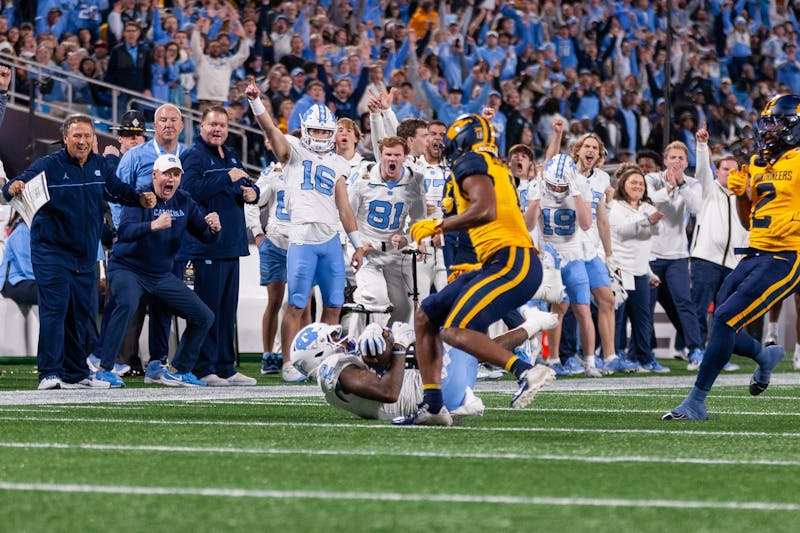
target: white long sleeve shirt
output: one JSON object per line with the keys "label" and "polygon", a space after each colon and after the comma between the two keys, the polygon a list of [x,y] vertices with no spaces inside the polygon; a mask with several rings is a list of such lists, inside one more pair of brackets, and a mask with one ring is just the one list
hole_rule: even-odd
{"label": "white long sleeve shirt", "polygon": [[702,207],[702,188],[699,182],[694,178],[684,175],[684,183],[680,186],[668,191],[665,172],[647,174],[646,178],[649,196],[658,210],[666,215],[659,223],[659,234],[652,239],[652,258],[672,260],[685,258],[689,258],[688,240],[685,230],[688,214],[697,215]]}
{"label": "white long sleeve shirt", "polygon": [[708,156],[708,147],[706,143],[697,143],[697,164],[696,177],[700,183],[703,191],[703,206],[698,216],[690,249],[690,256],[732,269],[738,265],[739,257],[734,254],[734,249],[748,246],[749,233],[741,224],[737,215],[735,195],[714,179]]}
{"label": "white long sleeve shirt", "polygon": [[248,56],[252,42],[246,39],[240,39],[239,49],[234,56],[213,58],[203,53],[199,34],[196,30],[192,35],[191,40],[192,56],[196,64],[197,90],[197,99],[223,103],[228,100],[232,72],[244,64]]}
{"label": "white long sleeve shirt", "polygon": [[612,254],[623,275],[636,276],[646,275],[650,274],[649,260],[652,242],[655,236],[659,235],[661,222],[654,225],[649,223],[648,216],[657,211],[654,206],[643,202],[638,209],[623,201],[616,200],[611,203],[609,214],[609,221],[611,233]]}

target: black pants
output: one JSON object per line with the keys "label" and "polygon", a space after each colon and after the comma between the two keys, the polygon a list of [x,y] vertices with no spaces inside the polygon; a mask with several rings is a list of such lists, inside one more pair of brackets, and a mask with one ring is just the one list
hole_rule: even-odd
{"label": "black pants", "polygon": [[13,286],[7,279],[0,292],[4,297],[13,300],[19,305],[28,305],[26,306],[38,305],[37,286],[36,281],[32,280],[24,280],[19,282]]}

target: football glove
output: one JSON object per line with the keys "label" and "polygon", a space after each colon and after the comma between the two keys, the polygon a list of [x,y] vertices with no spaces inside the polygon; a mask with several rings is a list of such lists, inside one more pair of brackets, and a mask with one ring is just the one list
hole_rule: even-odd
{"label": "football glove", "polygon": [[745,195],[747,185],[749,178],[749,172],[748,165],[743,164],[740,169],[731,171],[728,177],[728,189],[736,195],[741,196]]}
{"label": "football glove", "polygon": [[358,350],[362,357],[376,358],[386,351],[387,345],[386,340],[383,335],[383,328],[380,324],[374,323],[370,323],[363,331],[359,337],[357,342]]}
{"label": "football glove", "polygon": [[562,280],[560,269],[550,269],[544,268],[542,276],[542,281],[539,287],[533,297],[534,300],[542,300],[548,303],[557,304],[562,302],[564,298],[564,286]]}
{"label": "football glove", "polygon": [[406,349],[415,342],[415,334],[413,326],[404,322],[393,322],[391,329],[392,335],[396,344],[402,345]]}
{"label": "football glove", "polygon": [[800,233],[800,211],[796,211],[780,217],[775,217],[770,225],[771,232],[777,237],[786,237],[795,234]]}
{"label": "football glove", "polygon": [[459,264],[453,265],[450,268],[450,273],[447,280],[448,283],[451,283],[461,275],[467,272],[473,271],[482,268],[482,264],[463,263]]}
{"label": "football glove", "polygon": [[426,219],[414,223],[411,227],[409,232],[412,239],[418,243],[423,239],[434,235],[441,232],[442,219]]}

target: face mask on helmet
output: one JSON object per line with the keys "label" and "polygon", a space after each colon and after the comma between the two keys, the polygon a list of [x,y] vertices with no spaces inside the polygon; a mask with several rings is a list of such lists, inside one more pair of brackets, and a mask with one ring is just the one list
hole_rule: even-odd
{"label": "face mask on helmet", "polygon": [[544,174],[545,190],[552,196],[558,199],[564,198],[568,194],[569,188],[567,177],[567,173],[575,171],[575,165],[573,160],[568,156],[564,154],[557,154],[546,163]]}
{"label": "face mask on helmet", "polygon": [[[310,150],[318,152],[327,152],[333,149],[336,126],[335,116],[324,106],[315,104],[305,113],[301,122],[301,140]],[[312,130],[317,130],[312,133]]]}
{"label": "face mask on helmet", "polygon": [[775,153],[800,145],[800,97],[793,95],[784,95],[773,98],[765,107],[758,121],[756,134],[760,143],[768,152]]}
{"label": "face mask on helmet", "polygon": [[299,331],[293,340],[291,346],[291,362],[301,372],[308,376],[312,376],[325,358],[340,351],[345,351],[341,343],[342,328],[338,325],[330,325],[322,323],[312,323]]}

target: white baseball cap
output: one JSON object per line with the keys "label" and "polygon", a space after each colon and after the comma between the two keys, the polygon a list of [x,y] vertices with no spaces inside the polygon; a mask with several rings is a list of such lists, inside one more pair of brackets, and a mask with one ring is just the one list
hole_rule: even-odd
{"label": "white baseball cap", "polygon": [[153,168],[161,172],[165,172],[172,169],[176,168],[183,171],[180,159],[176,155],[170,154],[162,154],[154,161]]}

